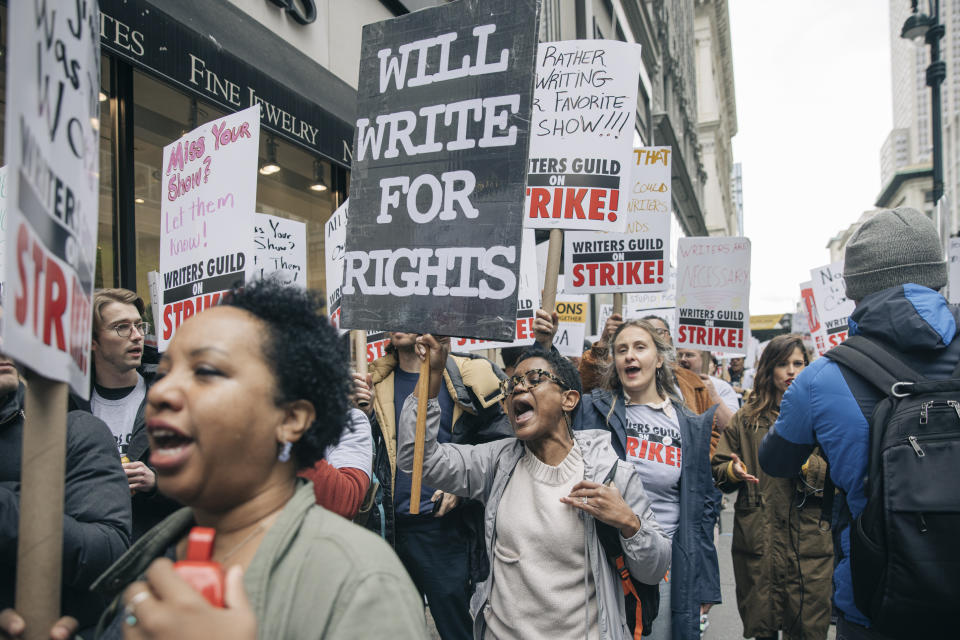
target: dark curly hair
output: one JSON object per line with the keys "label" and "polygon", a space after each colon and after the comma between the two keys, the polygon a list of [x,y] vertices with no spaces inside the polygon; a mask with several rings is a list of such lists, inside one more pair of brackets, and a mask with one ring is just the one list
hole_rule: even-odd
{"label": "dark curly hair", "polygon": [[580,376],[577,369],[570,360],[555,350],[546,351],[540,345],[535,344],[522,353],[516,361],[515,366],[519,366],[520,363],[527,359],[534,358],[541,358],[547,361],[556,376],[560,378],[569,389],[574,390],[582,395],[582,386]]}
{"label": "dark curly hair", "polygon": [[247,311],[263,323],[267,330],[262,340],[263,357],[276,377],[277,396],[275,400],[277,406],[298,400],[308,400],[315,409],[316,419],[291,449],[298,468],[307,468],[323,457],[325,448],[338,442],[347,419],[350,384],[347,360],[339,343],[337,333],[322,313],[323,297],[320,293],[282,285],[268,279],[235,290],[223,298],[221,304]]}

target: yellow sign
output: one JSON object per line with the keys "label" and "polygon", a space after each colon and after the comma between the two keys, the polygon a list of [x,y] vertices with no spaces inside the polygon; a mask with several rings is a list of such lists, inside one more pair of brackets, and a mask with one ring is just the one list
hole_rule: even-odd
{"label": "yellow sign", "polygon": [[767,330],[782,329],[781,322],[783,318],[784,314],[771,314],[767,315],[750,315],[750,329],[753,331]]}

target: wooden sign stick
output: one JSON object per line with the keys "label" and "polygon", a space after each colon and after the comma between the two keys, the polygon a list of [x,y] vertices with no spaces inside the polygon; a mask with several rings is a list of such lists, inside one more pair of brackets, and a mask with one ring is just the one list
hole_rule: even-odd
{"label": "wooden sign stick", "polygon": [[[354,367],[356,372],[366,378],[368,370],[366,330],[351,330],[351,338],[353,343],[354,363]],[[358,401],[358,408],[365,411],[369,406],[369,402],[365,401]]]}
{"label": "wooden sign stick", "polygon": [[622,316],[623,312],[623,293],[613,293],[613,308],[612,313]]}
{"label": "wooden sign stick", "polygon": [[417,389],[417,421],[416,425],[413,468],[411,482],[410,505],[409,514],[416,515],[420,513],[420,498],[422,483],[424,448],[425,448],[426,417],[429,391],[430,361],[430,349],[424,345],[426,349],[425,358],[421,364]]}
{"label": "wooden sign stick", "polygon": [[25,413],[22,444],[19,528],[15,607],[26,623],[25,640],[46,640],[50,629],[60,616],[65,463],[66,447],[67,384],[48,379],[27,369],[24,376],[26,381]]}
{"label": "wooden sign stick", "polygon": [[551,229],[549,238],[547,264],[545,272],[544,287],[542,294],[542,308],[548,313],[552,314],[556,306],[557,287],[560,265],[563,240],[563,232],[559,229]]}

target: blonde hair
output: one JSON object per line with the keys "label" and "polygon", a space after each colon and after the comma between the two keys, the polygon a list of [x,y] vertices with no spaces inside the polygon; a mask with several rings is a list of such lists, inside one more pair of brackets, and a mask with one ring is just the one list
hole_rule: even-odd
{"label": "blonde hair", "polygon": [[662,359],[663,363],[656,371],[655,380],[657,392],[661,396],[683,405],[683,400],[677,389],[676,379],[674,369],[676,360],[673,348],[657,331],[650,321],[642,319],[635,319],[626,321],[618,327],[609,342],[609,360],[602,377],[603,387],[617,395],[622,394],[623,388],[615,363],[615,352],[614,348],[618,337],[626,328],[633,327],[639,328],[647,332],[651,337],[656,348],[658,357]]}
{"label": "blonde hair", "polygon": [[107,305],[112,303],[129,304],[134,306],[142,317],[144,310],[144,304],[141,298],[134,292],[130,290],[122,288],[95,289],[93,301],[93,329],[94,337],[103,327],[103,320],[102,311]]}

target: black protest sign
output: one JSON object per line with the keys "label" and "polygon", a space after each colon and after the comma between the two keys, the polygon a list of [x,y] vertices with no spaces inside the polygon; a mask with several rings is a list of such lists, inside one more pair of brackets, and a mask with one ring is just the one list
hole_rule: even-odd
{"label": "black protest sign", "polygon": [[523,201],[540,0],[461,0],[364,27],[363,33],[342,298],[342,327],[424,332],[512,341],[516,319]]}

